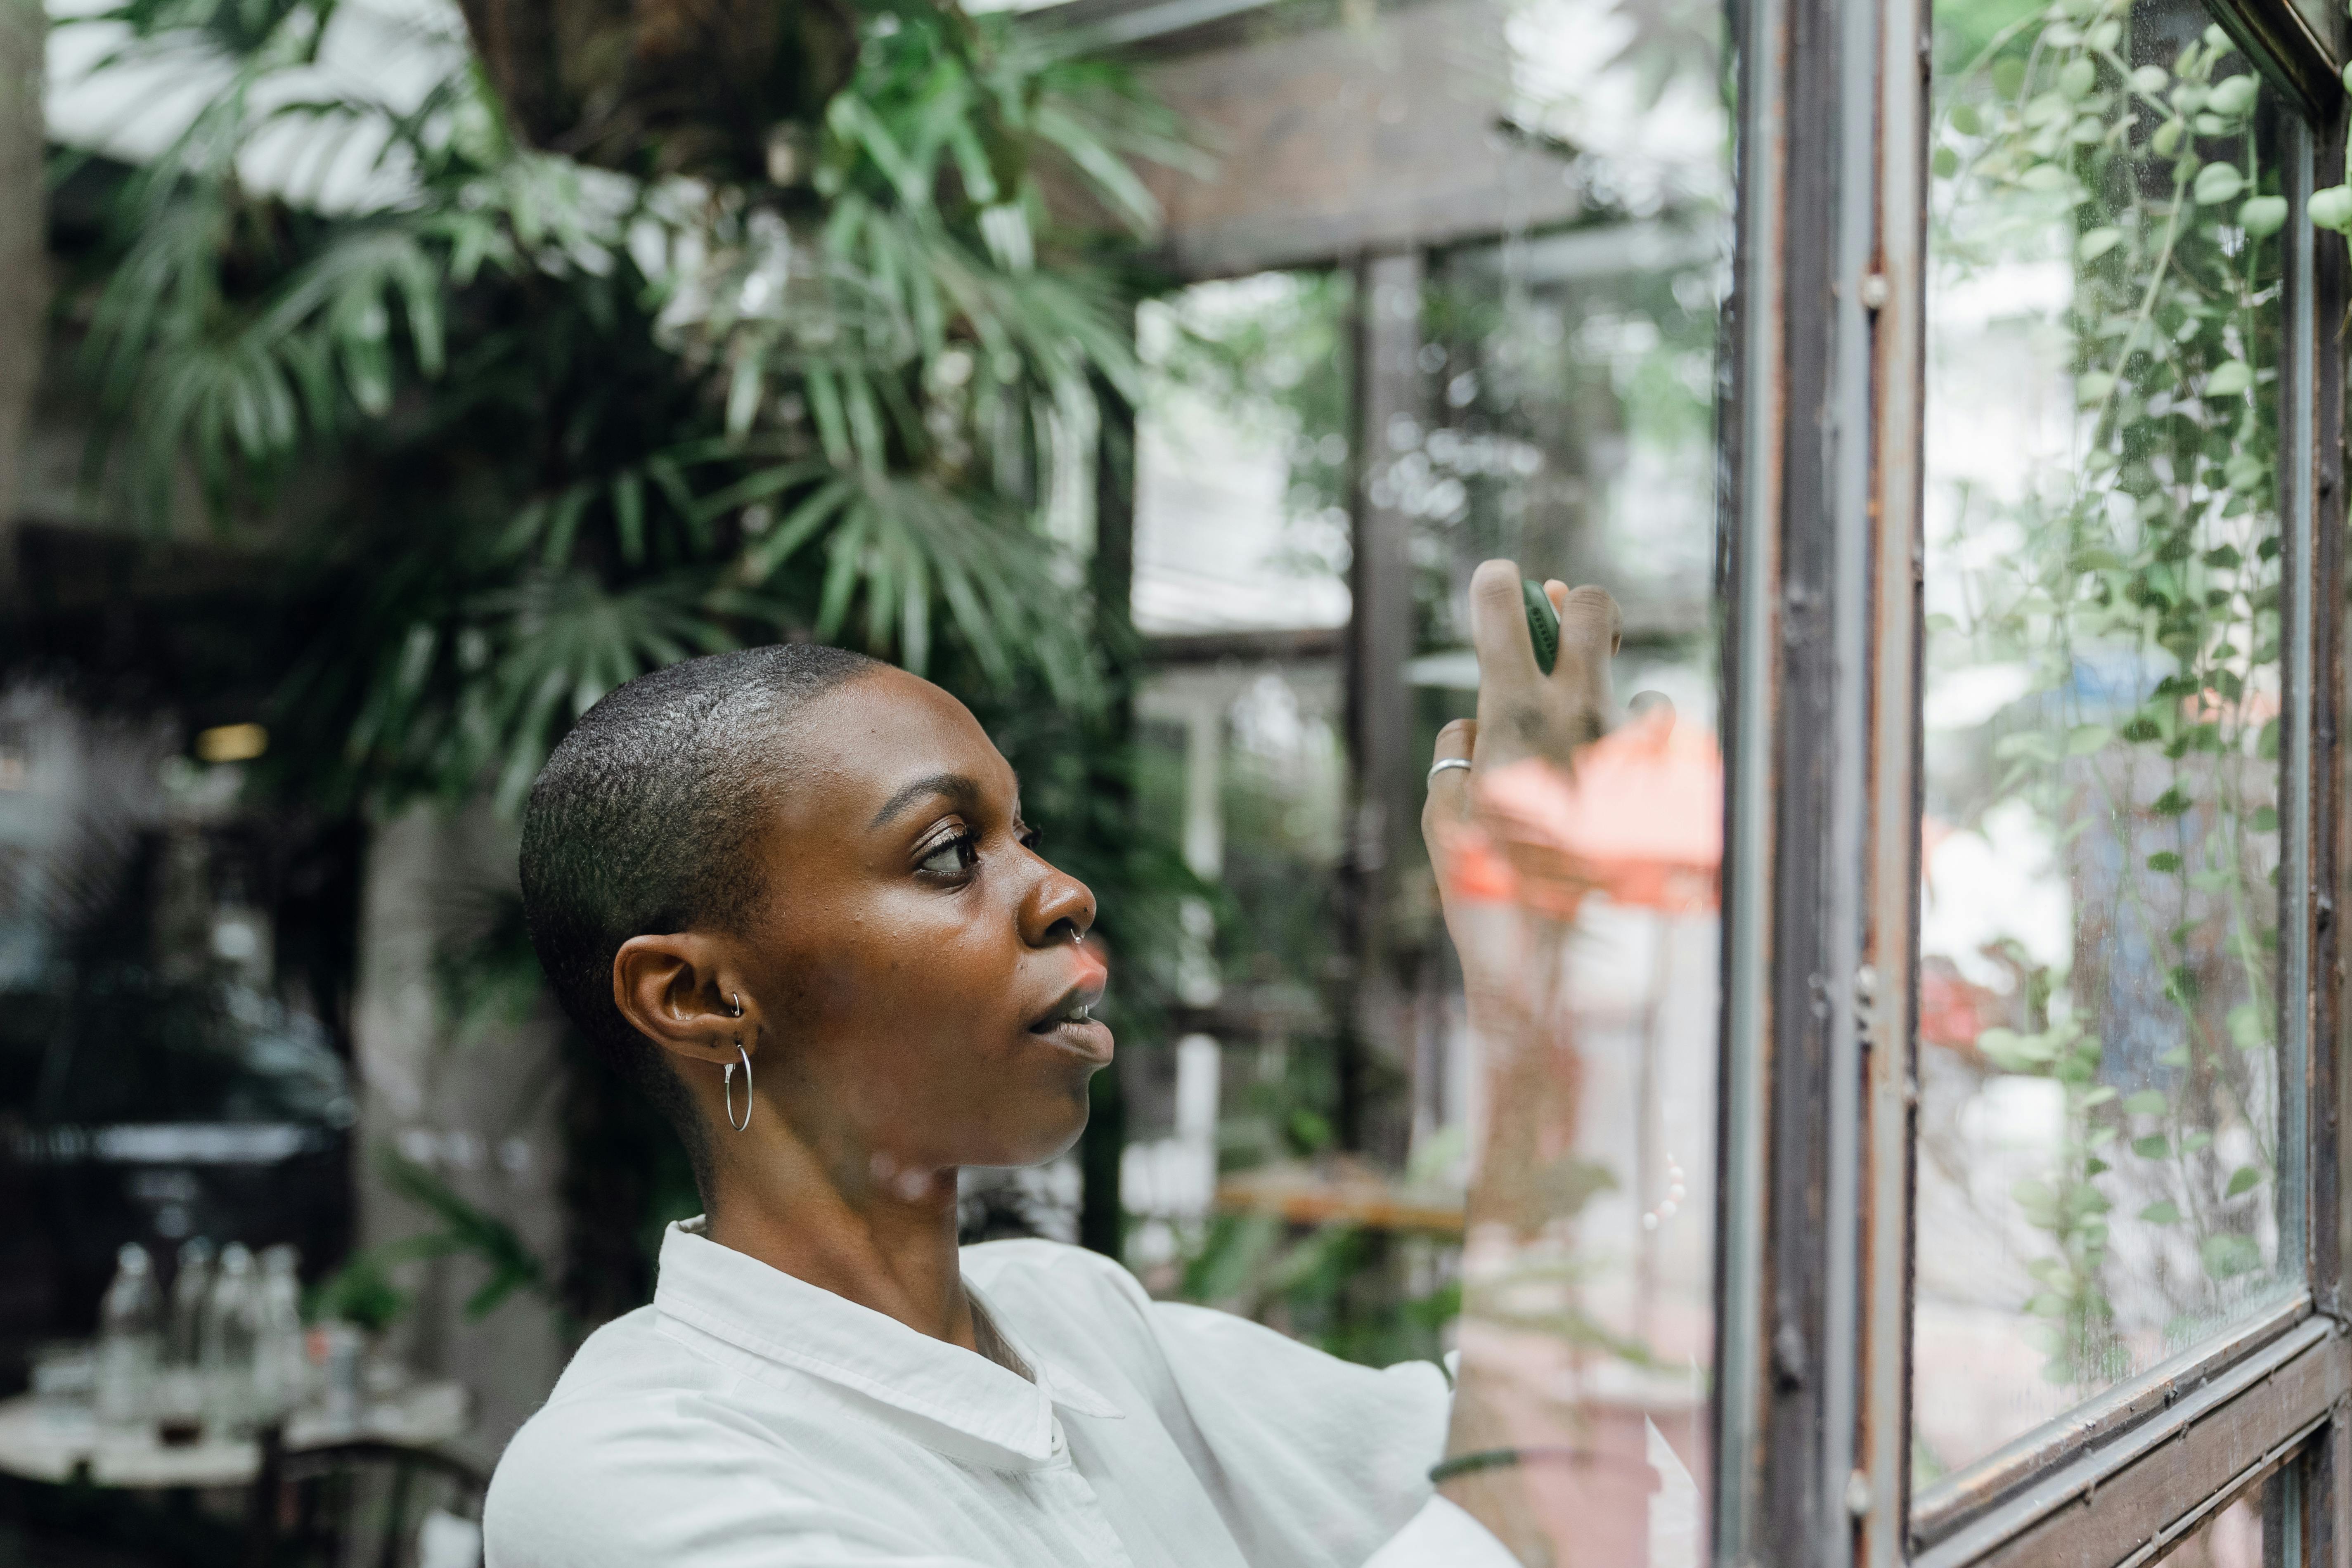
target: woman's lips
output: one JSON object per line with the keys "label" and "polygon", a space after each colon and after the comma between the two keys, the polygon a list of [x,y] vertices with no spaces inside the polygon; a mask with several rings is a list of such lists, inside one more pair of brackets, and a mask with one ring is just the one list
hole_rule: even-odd
{"label": "woman's lips", "polygon": [[1029,1034],[1098,1064],[1108,1064],[1114,1056],[1114,1040],[1111,1031],[1101,1020],[1089,1019],[1083,1021],[1059,1021],[1044,1027],[1032,1026]]}
{"label": "woman's lips", "polygon": [[1098,963],[1089,963],[1078,983],[1072,985],[1028,1027],[1028,1032],[1097,1062],[1108,1062],[1113,1051],[1113,1038],[1107,1026],[1088,1015],[1099,1004],[1107,984],[1107,973]]}

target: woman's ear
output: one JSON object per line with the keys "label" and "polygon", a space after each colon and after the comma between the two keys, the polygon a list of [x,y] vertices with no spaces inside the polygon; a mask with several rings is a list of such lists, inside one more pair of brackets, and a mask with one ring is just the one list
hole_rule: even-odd
{"label": "woman's ear", "polygon": [[752,1005],[740,998],[740,982],[731,978],[719,942],[700,932],[635,936],[622,944],[614,960],[614,1002],[625,1019],[642,1035],[666,1049],[699,1061],[721,1063],[735,1061],[738,1044],[758,1037]]}

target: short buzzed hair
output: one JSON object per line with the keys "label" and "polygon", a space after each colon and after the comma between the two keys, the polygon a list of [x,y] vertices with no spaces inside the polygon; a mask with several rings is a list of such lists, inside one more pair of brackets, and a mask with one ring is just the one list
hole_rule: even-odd
{"label": "short buzzed hair", "polygon": [[523,817],[520,869],[524,914],[534,948],[561,1005],[614,1068],[648,1095],[684,1138],[699,1179],[707,1173],[705,1132],[688,1095],[655,1045],[628,1023],[614,1002],[613,968],[620,946],[634,936],[708,928],[738,931],[766,889],[757,854],[761,828],[774,805],[778,763],[795,712],[815,697],[885,666],[861,654],[817,645],[775,645],[699,658],[655,670],[617,688],[590,708],[551,753],[533,784]]}

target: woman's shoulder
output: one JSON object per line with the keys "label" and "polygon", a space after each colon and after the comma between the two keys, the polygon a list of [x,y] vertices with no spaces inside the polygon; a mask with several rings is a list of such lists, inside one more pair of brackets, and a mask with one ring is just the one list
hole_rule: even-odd
{"label": "woman's shoulder", "polygon": [[632,1565],[663,1559],[681,1518],[709,1508],[714,1473],[737,1474],[762,1440],[744,1421],[733,1393],[740,1373],[673,1333],[654,1309],[646,1306],[599,1328],[583,1342],[541,1407],[517,1431],[499,1460],[484,1506],[485,1529],[491,1568],[525,1568],[538,1563]]}
{"label": "woman's shoulder", "polygon": [[638,1434],[674,1431],[735,1380],[737,1373],[666,1331],[656,1309],[645,1306],[593,1331],[576,1351],[544,1403],[511,1438],[498,1465],[497,1480],[508,1481],[537,1472],[578,1475],[585,1466],[625,1449]]}

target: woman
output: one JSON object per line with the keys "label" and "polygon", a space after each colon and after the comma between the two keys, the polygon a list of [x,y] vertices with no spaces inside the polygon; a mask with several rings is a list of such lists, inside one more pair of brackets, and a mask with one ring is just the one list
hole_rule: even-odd
{"label": "woman", "polygon": [[[957,1169],[1037,1163],[1072,1146],[1087,1121],[1088,1079],[1112,1058],[1111,1034],[1092,1014],[1108,976],[1085,940],[1096,912],[1091,892],[1041,858],[1011,770],[962,705],[919,678],[837,649],[774,647],[697,660],[642,677],[597,703],[549,760],[526,811],[521,879],[534,944],[572,1018],[672,1118],[691,1153],[708,1214],[667,1234],[656,1300],[593,1334],[500,1463],[485,1511],[489,1568],[883,1568],[1482,1564],[1513,1561],[1467,1511],[1433,1497],[1427,1471],[1446,1452],[1447,1378],[1428,1363],[1378,1372],[1339,1362],[1225,1313],[1150,1301],[1118,1264],[1079,1249],[1028,1240],[957,1248]],[[1615,609],[1599,590],[1549,589],[1565,614],[1558,672],[1537,674],[1511,565],[1488,562],[1473,584],[1484,724],[1448,727],[1431,778],[1434,816],[1465,811],[1474,773],[1532,753],[1562,756],[1601,711]]]}

